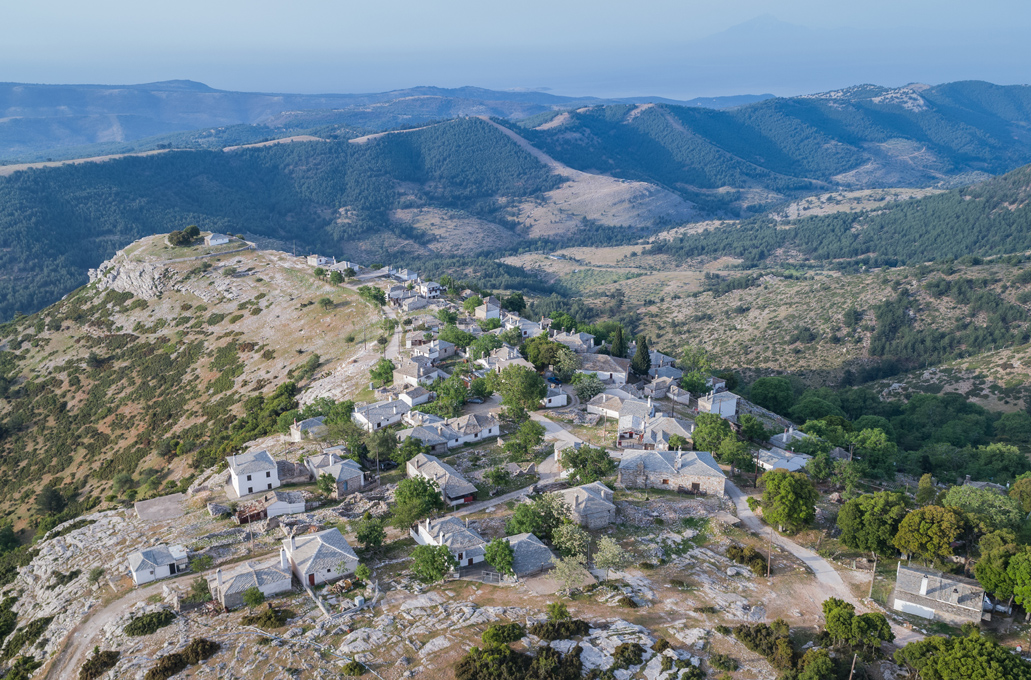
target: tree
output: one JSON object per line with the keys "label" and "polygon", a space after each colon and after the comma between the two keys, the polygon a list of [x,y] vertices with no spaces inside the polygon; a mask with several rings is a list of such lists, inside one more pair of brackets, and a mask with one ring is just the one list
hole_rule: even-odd
{"label": "tree", "polygon": [[787,415],[794,402],[794,393],[790,383],[787,379],[780,377],[764,377],[756,380],[752,385],[750,391],[750,400],[761,407],[782,415]]}
{"label": "tree", "polygon": [[484,479],[496,489],[503,487],[510,481],[511,475],[507,469],[499,466],[495,466],[484,473]]}
{"label": "tree", "polygon": [[747,439],[754,441],[763,441],[767,439],[766,429],[761,420],[752,414],[744,413],[738,417],[738,421],[741,428],[741,434]]}
{"label": "tree", "polygon": [[1011,558],[1021,550],[1015,543],[1015,534],[1011,531],[999,531],[983,536],[979,543],[980,558],[975,565],[974,573],[979,583],[991,594],[1000,599],[1007,599],[1013,596],[1014,583],[1008,572],[1008,568]]}
{"label": "tree", "polygon": [[813,456],[811,460],[806,463],[805,468],[807,473],[815,480],[819,482],[826,480],[833,474],[833,462],[828,453],[820,452]]}
{"label": "tree", "polygon": [[483,305],[483,301],[481,297],[477,295],[473,295],[463,301],[462,306],[468,315],[472,315],[477,307]]}
{"label": "tree", "polygon": [[817,420],[830,415],[835,415],[842,416],[843,412],[838,408],[826,401],[817,397],[806,397],[791,407],[790,411],[791,417],[794,421],[804,423],[811,420]]}
{"label": "tree", "polygon": [[257,587],[250,587],[244,591],[242,596],[244,604],[251,610],[262,605],[265,600],[265,594]]}
{"label": "tree", "polygon": [[616,462],[605,449],[583,445],[578,449],[570,447],[562,451],[561,458],[561,463],[564,470],[568,471],[570,482],[576,484],[588,484],[609,476],[615,473],[617,467]]}
{"label": "tree", "polygon": [[419,545],[413,550],[411,570],[414,576],[423,583],[433,583],[442,580],[449,573],[458,569],[458,561],[451,552],[450,548],[445,545],[436,546],[432,545]]}
{"label": "tree", "polygon": [[848,435],[848,441],[852,444],[855,459],[863,465],[869,475],[881,478],[893,478],[895,474],[894,464],[898,457],[898,448],[881,429],[864,429]]}
{"label": "tree", "polygon": [[514,347],[520,345],[523,339],[521,330],[518,328],[510,328],[501,332],[498,336],[502,341],[504,343]]}
{"label": "tree", "polygon": [[430,447],[414,436],[408,436],[395,450],[391,455],[391,459],[400,465],[404,465],[408,461],[420,454],[430,454]]}
{"label": "tree", "polygon": [[695,395],[700,395],[709,391],[709,387],[705,375],[697,371],[683,373],[679,383],[681,388]]}
{"label": "tree", "polygon": [[[714,452],[716,459],[723,463],[731,466],[732,472],[736,468],[744,468],[750,465],[753,460],[752,456],[747,446],[732,436],[724,439],[720,442],[718,449]],[[671,437],[671,447],[673,442]]]}
{"label": "tree", "polygon": [[894,653],[895,663],[913,670],[921,680],[1027,680],[1031,680],[1031,665],[1005,647],[985,637],[968,635],[951,637],[932,636],[909,644]]}
{"label": "tree", "polygon": [[553,622],[562,621],[567,621],[573,619],[566,605],[562,602],[558,601],[554,601],[546,605],[546,613],[549,621]]}
{"label": "tree", "polygon": [[729,422],[716,414],[710,413],[699,413],[695,421],[695,428],[691,435],[697,450],[714,452],[718,450],[721,442],[726,438],[736,438]]}
{"label": "tree", "polygon": [[613,333],[610,350],[611,355],[620,358],[625,358],[628,350],[628,346],[625,339],[622,325],[618,325]]}
{"label": "tree", "polygon": [[437,483],[422,477],[408,477],[400,481],[395,491],[394,526],[400,529],[407,529],[418,520],[428,516],[435,511],[445,510],[445,503]]}
{"label": "tree", "polygon": [[554,494],[543,494],[517,506],[506,527],[506,532],[510,535],[525,533],[531,533],[543,540],[551,542],[554,531],[565,520],[569,518],[570,511],[568,505],[558,496]]}
{"label": "tree", "polygon": [[921,506],[926,505],[932,502],[937,494],[937,490],[931,473],[925,473],[920,477],[915,497],[916,503]]}
{"label": "tree", "polygon": [[558,558],[552,556],[551,561],[554,566],[550,576],[563,586],[563,590],[567,592],[589,580],[591,578],[589,573],[578,558],[573,556]]}
{"label": "tree", "polygon": [[981,534],[1000,529],[1016,530],[1021,524],[1024,518],[1024,513],[1018,502],[1011,497],[998,494],[991,490],[970,485],[952,486],[944,496],[943,505],[956,508],[965,513]]}
{"label": "tree", "polygon": [[321,267],[317,267],[313,270],[313,274],[316,278],[321,279],[326,275],[326,270]]}
{"label": "tree", "polygon": [[859,465],[853,461],[839,460],[833,464],[833,482],[844,489],[844,498],[849,499],[855,495],[858,484],[862,476],[861,470]]}
{"label": "tree", "polygon": [[377,362],[370,371],[370,376],[373,380],[385,385],[392,383],[395,366],[390,360],[384,358]]}
{"label": "tree", "polygon": [[502,538],[495,538],[488,543],[485,548],[485,560],[498,572],[502,574],[510,575],[514,574],[513,568],[514,558],[514,551],[510,543]]}
{"label": "tree", "polygon": [[67,503],[65,497],[56,489],[52,486],[46,484],[37,496],[36,501],[36,505],[43,514],[50,515],[55,515],[61,513],[65,508]]}
{"label": "tree", "polygon": [[514,313],[521,314],[526,308],[526,302],[522,293],[517,291],[512,293],[508,296],[502,299],[501,303],[503,308]]}
{"label": "tree", "polygon": [[493,318],[482,319],[478,324],[481,330],[485,333],[500,328],[502,324],[500,318]]}
{"label": "tree", "polygon": [[582,357],[565,346],[558,353],[557,361],[552,364],[555,375],[561,382],[569,382],[572,378],[583,365]]}
{"label": "tree", "polygon": [[334,285],[338,285],[344,282],[345,278],[343,274],[339,271],[335,270],[330,273],[329,281]]}
{"label": "tree", "polygon": [[556,528],[553,533],[553,545],[565,555],[578,557],[585,561],[590,542],[590,536],[587,531],[577,524],[567,521]]}
{"label": "tree", "polygon": [[175,231],[170,232],[167,238],[170,245],[178,247],[189,246],[192,242],[192,238],[184,231],[175,230]]}
{"label": "tree", "polygon": [[884,491],[860,496],[845,503],[837,518],[837,524],[841,531],[840,540],[847,546],[854,549],[886,555],[893,553],[895,548],[893,542],[902,521],[908,513],[904,494]]}
{"label": "tree", "polygon": [[782,469],[775,469],[762,474],[760,481],[764,488],[762,504],[764,518],[769,524],[794,533],[810,525],[815,520],[815,505],[819,496],[814,484],[804,473],[787,471]]}
{"label": "tree", "polygon": [[513,459],[520,460],[532,457],[537,448],[543,443],[546,431],[542,424],[531,419],[527,419],[519,427],[506,441],[504,447],[505,452]]}
{"label": "tree", "polygon": [[356,578],[365,583],[368,583],[372,576],[372,571],[366,564],[362,563],[357,566],[355,570],[355,574]]}
{"label": "tree", "polygon": [[651,368],[651,361],[647,338],[644,334],[637,335],[637,344],[635,354],[631,361],[631,368],[634,373],[639,376],[646,376]]}
{"label": "tree", "polygon": [[630,561],[629,555],[626,550],[613,539],[609,537],[605,536],[599,540],[597,549],[594,555],[594,564],[597,568],[606,569],[619,570],[625,567]]}
{"label": "tree", "polygon": [[523,345],[523,351],[527,359],[538,370],[542,370],[552,365],[558,364],[563,352],[572,352],[566,346],[548,338],[547,334],[543,333],[525,341]]}
{"label": "tree", "polygon": [[474,359],[479,359],[490,354],[490,352],[503,346],[503,342],[499,336],[495,334],[486,333],[475,339],[469,347],[470,358]]}
{"label": "tree", "polygon": [[437,313],[437,317],[440,322],[445,325],[453,325],[457,323],[458,319],[458,313],[446,308],[441,308]]}
{"label": "tree", "polygon": [[351,279],[356,277],[357,273],[352,267],[348,267],[343,270],[343,275],[344,279]]}
{"label": "tree", "polygon": [[961,512],[954,508],[929,505],[910,512],[902,521],[893,543],[902,553],[932,560],[944,559],[954,554],[952,544],[960,538],[966,528],[966,522]]}
{"label": "tree", "polygon": [[469,332],[460,330],[456,325],[448,324],[439,332],[439,339],[449,342],[460,348],[464,348],[469,347],[476,340],[476,336]]}
{"label": "tree", "polygon": [[528,411],[540,409],[540,402],[547,396],[547,384],[543,377],[527,367],[518,365],[510,365],[505,368],[497,379],[497,392],[501,394],[503,404],[507,406],[519,406]]}
{"label": "tree", "polygon": [[192,239],[199,237],[201,232],[197,225],[189,225],[184,231],[185,234]]}
{"label": "tree", "polygon": [[327,496],[332,495],[336,490],[336,481],[329,473],[323,473],[319,475],[316,486],[319,492]]}
{"label": "tree", "polygon": [[605,390],[605,386],[595,373],[577,373],[572,376],[571,380],[578,398],[582,402],[587,402]]}
{"label": "tree", "polygon": [[367,549],[375,549],[380,547],[385,539],[386,535],[382,520],[372,517],[370,513],[366,512],[361,519],[351,522],[350,527],[351,531],[355,534],[355,538],[357,542]]}
{"label": "tree", "polygon": [[1024,513],[1031,513],[1031,475],[1021,475],[1011,487],[1009,491],[1009,496],[1017,502]]}
{"label": "tree", "polygon": [[393,459],[396,454],[398,446],[396,435],[390,430],[384,429],[380,429],[366,435],[365,442],[369,456],[374,458],[378,467],[380,461]]}

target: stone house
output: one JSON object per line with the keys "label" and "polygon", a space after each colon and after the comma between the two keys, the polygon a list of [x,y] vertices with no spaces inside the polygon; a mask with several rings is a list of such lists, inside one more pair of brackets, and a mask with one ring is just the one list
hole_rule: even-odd
{"label": "stone house", "polygon": [[231,237],[227,235],[218,233],[212,233],[204,237],[204,242],[206,246],[215,246],[230,244]]}
{"label": "stone house", "polygon": [[723,418],[729,418],[737,415],[737,404],[739,397],[731,392],[711,392],[698,398],[698,409],[700,413],[712,413],[718,415]]}
{"label": "stone house", "polygon": [[893,608],[898,611],[957,626],[967,623],[980,624],[986,601],[984,588],[977,582],[973,580],[945,574],[939,571],[913,566],[906,566],[898,562],[896,584],[892,597]]}
{"label": "stone house", "polygon": [[398,385],[409,385],[413,387],[431,384],[437,379],[446,379],[450,376],[445,372],[433,367],[432,362],[427,356],[415,356],[410,359],[402,361],[393,371],[393,384]]}
{"label": "stone house", "polygon": [[410,406],[404,401],[400,400],[386,400],[355,408],[352,414],[352,420],[368,432],[373,432],[395,424],[401,421],[403,415],[410,410]]}
{"label": "stone house", "polygon": [[428,299],[438,299],[442,293],[442,288],[439,283],[431,281],[427,281],[425,282],[420,282],[417,288],[422,296]]}
{"label": "stone house", "polygon": [[600,354],[586,354],[582,356],[583,360],[581,368],[576,372],[587,374],[595,374],[602,382],[619,386],[626,384],[629,379],[631,360]]}
{"label": "stone house", "polygon": [[420,454],[407,462],[406,470],[409,477],[422,477],[436,483],[440,490],[445,501],[448,505],[455,506],[475,501],[476,487],[468,481],[451,466],[432,455]]}
{"label": "stone house", "polygon": [[531,533],[525,533],[504,538],[513,547],[513,562],[512,569],[517,577],[527,576],[539,573],[552,568],[554,565],[552,561],[554,554],[541,540]]}
{"label": "stone house", "polygon": [[668,378],[675,382],[680,380],[685,373],[681,370],[672,366],[653,367],[648,371],[648,375],[654,378]]}
{"label": "stone house", "polygon": [[419,545],[447,546],[461,568],[485,561],[485,549],[487,542],[476,530],[470,528],[458,518],[452,517],[445,517],[438,519],[426,519],[419,522],[410,529],[410,535]]}
{"label": "stone house", "polygon": [[308,439],[320,439],[328,434],[328,427],[324,424],[325,416],[312,417],[299,422],[295,420],[290,427],[289,439],[293,442],[298,443]]}
{"label": "stone house", "polygon": [[568,404],[568,394],[560,389],[551,387],[549,387],[546,396],[540,403],[543,408],[554,408],[563,407]]}
{"label": "stone house", "polygon": [[332,256],[324,256],[313,254],[306,257],[306,261],[308,265],[315,267],[330,267],[336,264],[336,259]]}
{"label": "stone house", "polygon": [[358,557],[338,529],[332,528],[315,533],[298,536],[292,535],[283,541],[283,547],[292,572],[302,583],[312,587],[337,580],[353,573],[359,562]]}
{"label": "stone house", "polygon": [[428,358],[433,365],[444,359],[454,356],[456,353],[456,346],[449,342],[437,339],[413,348],[412,356],[422,356]]}
{"label": "stone house", "polygon": [[238,497],[269,490],[280,487],[280,482],[277,463],[266,450],[254,450],[241,454],[227,457],[230,473],[230,482]]}
{"label": "stone house", "polygon": [[435,398],[435,393],[431,392],[420,386],[407,390],[399,395],[399,399],[407,404],[410,408],[430,402]]}
{"label": "stone house", "polygon": [[758,456],[758,466],[764,470],[783,469],[792,472],[804,470],[805,466],[813,457],[804,454],[794,453],[777,447],[773,447],[768,450],[760,450]]}
{"label": "stone house", "polygon": [[591,334],[581,332],[573,333],[561,331],[553,334],[552,340],[561,344],[578,354],[587,354],[595,351],[595,336]]}
{"label": "stone house", "polygon": [[492,295],[485,299],[481,305],[475,308],[473,317],[479,320],[494,319],[500,319],[502,310],[500,301]]}
{"label": "stone house", "polygon": [[691,451],[687,452],[675,451],[641,450],[626,453],[620,462],[618,474],[618,483],[628,488],[653,488],[673,490],[689,493],[721,496],[725,494],[725,475],[710,453]]}
{"label": "stone house", "polygon": [[129,570],[134,582],[137,586],[160,579],[176,575],[189,569],[188,554],[186,548],[178,545],[168,546],[163,543],[152,547],[132,552],[128,556]]}
{"label": "stone house", "polygon": [[669,388],[676,383],[672,378],[663,377],[653,379],[651,382],[644,386],[643,390],[644,394],[650,398],[659,399],[664,399],[667,395]]}
{"label": "stone house", "polygon": [[349,494],[361,491],[366,485],[366,476],[359,463],[351,459],[344,459],[332,453],[325,453],[307,457],[304,462],[316,483],[321,475],[328,474],[334,479],[335,487],[333,495],[337,500]]}
{"label": "stone house", "polygon": [[616,507],[613,501],[613,491],[600,482],[596,482],[553,492],[558,496],[569,506],[571,518],[573,521],[590,530],[601,529],[613,523],[616,517]]}
{"label": "stone house", "polygon": [[285,549],[281,549],[278,559],[259,561],[249,561],[230,567],[225,571],[221,568],[207,578],[209,589],[214,599],[228,610],[244,607],[243,594],[251,588],[258,588],[267,599],[292,590],[292,573]]}

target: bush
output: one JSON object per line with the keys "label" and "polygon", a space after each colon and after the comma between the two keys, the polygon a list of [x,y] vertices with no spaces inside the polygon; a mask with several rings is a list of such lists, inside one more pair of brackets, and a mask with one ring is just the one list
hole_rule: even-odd
{"label": "bush", "polygon": [[639,665],[643,663],[644,651],[643,646],[638,643],[622,643],[616,647],[614,654],[614,663],[613,668],[617,669],[626,668]]}
{"label": "bush", "polygon": [[481,639],[485,645],[504,645],[519,640],[524,637],[525,633],[523,626],[517,623],[509,624],[496,624],[491,626],[482,634]]}
{"label": "bush", "polygon": [[713,669],[731,672],[738,670],[739,665],[735,659],[724,654],[718,653],[712,653],[707,661]]}
{"label": "bush", "polygon": [[145,676],[145,680],[166,680],[186,669],[189,665],[184,656],[179,653],[172,653],[159,658],[155,666],[148,671]]}
{"label": "bush", "polygon": [[570,619],[568,620],[552,621],[540,622],[532,625],[529,630],[529,633],[544,640],[549,641],[569,639],[574,637],[587,635],[590,629],[590,625],[585,621],[577,619]]}
{"label": "bush", "polygon": [[668,649],[669,649],[673,646],[664,638],[658,638],[654,644],[652,645],[652,649],[656,654],[660,654]]}
{"label": "bush", "polygon": [[631,597],[624,595],[618,601],[618,605],[629,608],[637,608],[637,604]]}
{"label": "bush", "polygon": [[46,630],[54,617],[43,617],[32,621],[28,624],[15,632],[8,640],[3,653],[2,660],[7,661],[13,658],[20,652],[23,647],[30,647],[37,642]]}
{"label": "bush", "polygon": [[110,650],[101,652],[99,649],[96,649],[93,656],[89,659],[80,667],[79,676],[79,680],[94,680],[104,675],[107,671],[115,666],[120,656],[119,652]]}
{"label": "bush", "polygon": [[767,560],[761,553],[751,546],[745,546],[731,545],[727,551],[727,557],[739,564],[748,566],[756,576],[764,576],[767,572]]}
{"label": "bush", "polygon": [[209,658],[218,652],[222,646],[218,643],[204,638],[197,638],[189,643],[182,653],[183,656],[189,664],[197,664]]}
{"label": "bush", "polygon": [[358,677],[364,674],[366,670],[362,664],[354,660],[353,660],[342,666],[341,671],[342,675],[350,677]]}
{"label": "bush", "polygon": [[133,619],[124,627],[124,634],[131,636],[140,636],[152,634],[161,628],[171,624],[175,618],[175,614],[169,610],[161,610],[161,611],[149,613]]}
{"label": "bush", "polygon": [[242,625],[259,627],[264,630],[272,630],[283,627],[293,614],[290,610],[282,609],[275,609],[270,605],[258,614],[244,616],[241,621]]}

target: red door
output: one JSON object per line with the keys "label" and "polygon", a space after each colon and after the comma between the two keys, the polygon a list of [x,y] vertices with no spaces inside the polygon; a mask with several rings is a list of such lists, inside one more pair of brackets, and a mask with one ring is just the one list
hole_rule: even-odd
{"label": "red door", "polygon": [[308,575],[308,581],[310,586],[315,586],[315,574],[313,573]]}

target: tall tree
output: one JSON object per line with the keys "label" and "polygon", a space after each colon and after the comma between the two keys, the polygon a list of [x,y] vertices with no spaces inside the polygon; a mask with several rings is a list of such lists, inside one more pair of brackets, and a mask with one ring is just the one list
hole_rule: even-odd
{"label": "tall tree", "polygon": [[518,505],[506,528],[508,534],[531,533],[543,540],[551,541],[554,530],[568,518],[570,511],[568,505],[558,496],[554,494],[542,494],[532,500]]}
{"label": "tall tree", "polygon": [[762,504],[764,518],[769,524],[793,533],[809,526],[815,518],[815,505],[818,498],[818,493],[812,481],[803,473],[776,469],[764,473],[760,479],[760,483],[764,488]]}
{"label": "tall tree", "polygon": [[628,350],[628,345],[625,339],[622,324],[616,327],[613,333],[610,351],[611,355],[620,358],[625,358]]}
{"label": "tall tree", "polygon": [[1018,502],[1013,498],[996,493],[990,489],[980,488],[970,485],[952,486],[944,496],[943,505],[956,508],[965,513],[981,534],[1001,529],[1015,530],[1023,523],[1024,513]]}
{"label": "tall tree", "polygon": [[875,552],[884,555],[893,554],[895,549],[892,541],[897,534],[899,525],[908,513],[904,494],[884,491],[860,496],[847,502],[839,513],[837,519],[837,524],[841,531],[840,541],[852,549]]}
{"label": "tall tree", "polygon": [[513,574],[514,551],[510,543],[502,538],[495,538],[488,543],[485,548],[485,560],[489,564],[497,571],[502,574]]}
{"label": "tall tree", "polygon": [[954,554],[953,544],[961,537],[966,528],[966,520],[960,511],[954,508],[929,505],[910,512],[902,521],[893,543],[904,554],[913,555],[932,560],[943,559]]}
{"label": "tall tree", "polygon": [[648,347],[647,337],[643,334],[637,336],[636,350],[634,356],[631,361],[631,368],[634,373],[639,376],[646,376],[651,368],[651,364],[650,351]]}
{"label": "tall tree", "polygon": [[730,423],[720,416],[712,413],[699,413],[695,421],[695,429],[691,434],[696,450],[714,452],[718,450],[722,441],[729,438],[736,439],[732,429]]}
{"label": "tall tree", "polygon": [[771,411],[784,415],[788,413],[794,402],[794,393],[789,381],[781,377],[764,377],[756,380],[751,386],[749,395],[751,400],[756,404]]}
{"label": "tall tree", "polygon": [[934,483],[933,477],[930,473],[926,473],[921,476],[919,480],[915,499],[917,504],[921,506],[926,505],[932,502],[937,494],[937,490]]}
{"label": "tall tree", "polygon": [[457,569],[460,565],[447,545],[419,545],[412,551],[412,558],[411,571],[416,578],[424,583],[432,583],[442,580],[449,573]]}

